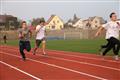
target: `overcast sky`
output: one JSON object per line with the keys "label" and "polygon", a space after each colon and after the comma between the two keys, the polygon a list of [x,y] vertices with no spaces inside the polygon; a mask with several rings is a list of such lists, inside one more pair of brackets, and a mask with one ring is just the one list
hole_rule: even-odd
{"label": "overcast sky", "polygon": [[120,0],[0,0],[0,13],[2,14],[6,14],[4,13],[16,16],[20,18],[21,19],[25,20],[29,20],[33,18],[41,17],[45,17],[46,21],[50,16],[51,14],[55,14],[61,17],[65,22],[69,19],[73,17],[74,13],[75,14],[79,17],[85,19],[89,17],[96,16],[100,16],[107,20],[109,19],[109,14],[112,12],[116,12],[118,15],[120,19]]}

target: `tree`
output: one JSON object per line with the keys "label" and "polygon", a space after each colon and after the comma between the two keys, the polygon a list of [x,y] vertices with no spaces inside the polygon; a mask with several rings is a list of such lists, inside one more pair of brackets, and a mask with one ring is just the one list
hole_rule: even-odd
{"label": "tree", "polygon": [[35,18],[37,19],[34,18],[32,19],[31,24],[33,26],[37,26],[40,22],[40,21],[45,18],[42,17],[40,18]]}

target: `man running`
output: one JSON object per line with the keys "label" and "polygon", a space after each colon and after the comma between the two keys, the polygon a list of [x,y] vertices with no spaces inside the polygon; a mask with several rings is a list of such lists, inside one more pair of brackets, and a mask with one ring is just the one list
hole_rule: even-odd
{"label": "man running", "polygon": [[118,54],[120,49],[119,33],[120,31],[120,24],[119,26],[120,21],[117,21],[117,17],[116,13],[111,13],[110,16],[111,21],[103,25],[102,24],[102,28],[101,26],[100,28],[96,34],[95,36],[98,36],[104,28],[106,31],[106,39],[107,39],[109,44],[107,44],[106,49],[102,52],[102,56],[105,56],[107,52],[111,50],[112,48],[115,55],[115,60],[119,60]]}
{"label": "man running", "polygon": [[42,42],[42,51],[44,55],[46,54],[45,50],[46,46],[46,42],[45,31],[46,33],[45,26],[45,22],[44,18],[40,20],[40,24],[38,25],[37,26],[35,32],[36,30],[36,40],[35,47],[33,51],[34,56],[36,52],[36,51],[39,47]]}
{"label": "man running", "polygon": [[21,54],[23,60],[25,61],[26,57],[24,51],[24,49],[28,51],[28,53],[31,49],[30,40],[31,35],[32,37],[32,32],[31,31],[28,27],[25,20],[24,22],[23,20],[22,24],[22,28],[21,28],[18,30],[19,34],[19,50]]}

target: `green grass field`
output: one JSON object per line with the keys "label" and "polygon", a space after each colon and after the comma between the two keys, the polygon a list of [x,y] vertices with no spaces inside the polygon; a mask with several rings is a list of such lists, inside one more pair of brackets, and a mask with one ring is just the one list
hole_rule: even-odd
{"label": "green grass field", "polygon": [[[47,43],[47,49],[55,50],[68,51],[76,52],[87,53],[94,53],[92,54],[97,53],[99,53],[99,51],[98,51],[100,47],[100,45],[107,43],[106,42],[106,40],[102,39],[93,39],[95,40],[91,39],[93,40],[83,39],[85,40],[48,40]],[[9,40],[7,43],[7,45],[18,46],[18,40]],[[31,45],[33,49],[34,45],[35,41],[33,40],[31,40]],[[4,45],[3,42],[0,42],[0,45]],[[109,54],[110,52],[111,54],[108,55],[112,55],[112,53],[110,50]]]}

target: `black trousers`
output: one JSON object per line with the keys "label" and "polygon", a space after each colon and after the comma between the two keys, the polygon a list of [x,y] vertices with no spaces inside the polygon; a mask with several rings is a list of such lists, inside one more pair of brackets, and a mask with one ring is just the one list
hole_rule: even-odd
{"label": "black trousers", "polygon": [[109,40],[108,38],[108,44],[105,46],[106,48],[103,53],[103,56],[107,54],[106,53],[112,49],[113,49],[114,54],[117,55],[118,55],[120,48],[120,41],[117,39],[113,37],[112,36]]}
{"label": "black trousers", "polygon": [[24,53],[24,49],[28,51],[28,53],[31,49],[30,41],[19,41],[19,50],[22,57],[22,58],[26,58],[25,54]]}
{"label": "black trousers", "polygon": [[105,45],[101,45],[102,50],[103,48],[107,48],[110,43],[109,39],[107,39],[108,43]]}

